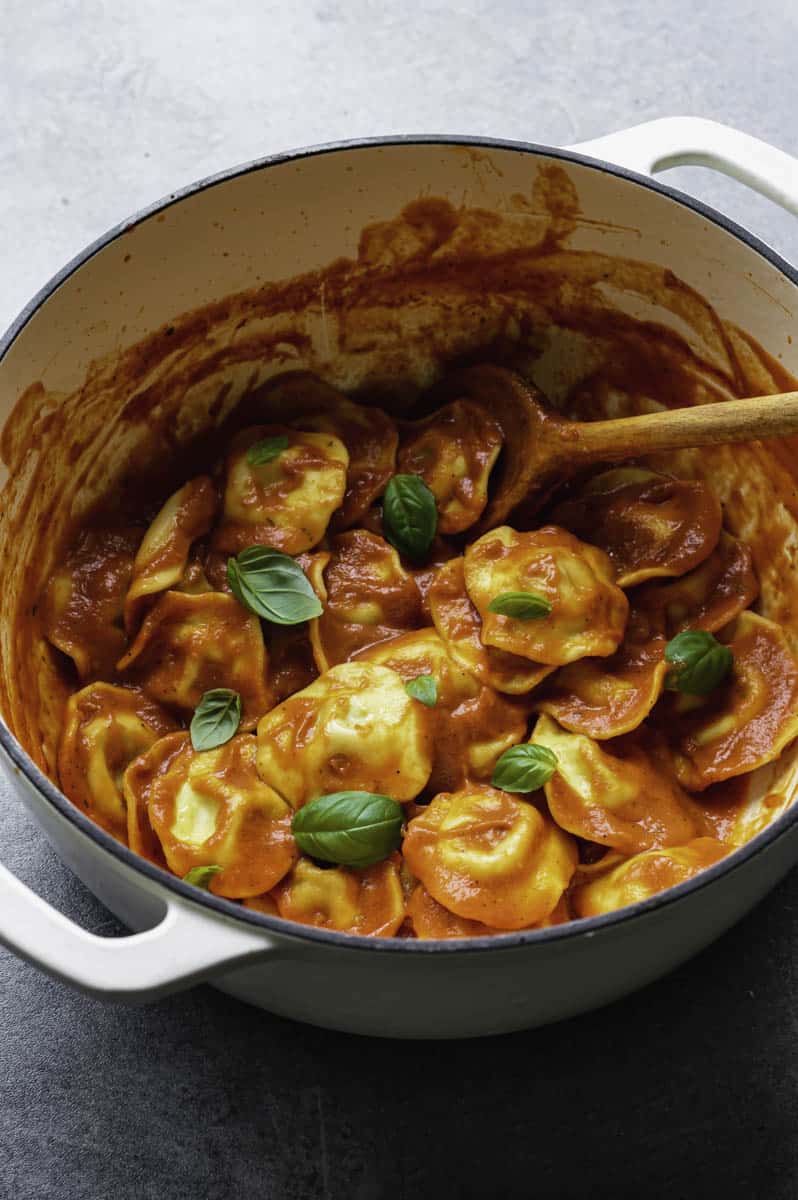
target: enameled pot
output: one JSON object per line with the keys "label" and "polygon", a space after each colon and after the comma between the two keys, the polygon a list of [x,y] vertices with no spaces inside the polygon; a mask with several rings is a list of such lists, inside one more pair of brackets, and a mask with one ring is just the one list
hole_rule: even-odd
{"label": "enameled pot", "polygon": [[[254,325],[278,367],[310,365],[347,383],[346,364],[361,364],[360,384],[401,372],[395,325],[406,319],[402,289],[393,288],[391,308],[345,324],[341,315],[341,255],[357,257],[360,282],[375,270],[385,285],[394,260],[405,273],[424,247],[431,264],[454,228],[440,233],[440,213],[471,213],[465,252],[472,253],[486,227],[512,225],[520,239],[568,235],[572,251],[654,264],[660,281],[678,277],[686,295],[700,294],[733,327],[746,331],[787,371],[798,374],[798,272],[728,219],[649,178],[656,170],[690,161],[723,170],[798,212],[798,162],[754,139],[704,120],[677,118],[658,121],[570,149],[481,140],[417,137],[339,144],[268,158],[199,183],[158,203],[86,249],[37,295],[0,342],[0,398],[7,504],[0,520],[0,560],[7,580],[20,580],[48,558],[35,530],[62,525],[63,507],[81,508],[81,490],[71,492],[66,465],[83,470],[82,490],[99,489],[139,453],[165,411],[178,448],[183,427],[207,426],[218,410],[253,384],[245,343]],[[0,940],[43,970],[100,996],[145,1002],[203,979],[263,1009],[323,1026],[370,1035],[435,1038],[486,1035],[551,1022],[606,1003],[660,976],[695,953],[739,919],[798,861],[798,806],[792,806],[796,768],[788,755],[779,769],[783,811],[747,844],[690,882],[620,912],[539,931],[449,943],[351,937],[286,923],[194,889],[131,854],[69,803],[44,772],[52,758],[47,668],[28,664],[36,645],[18,634],[15,621],[26,596],[23,583],[10,583],[0,609],[1,761],[17,793],[66,864],[134,934],[120,939],[99,938],[75,926],[0,866]],[[181,350],[153,352],[169,336],[182,338],[184,366],[203,338],[231,383],[177,373]],[[64,458],[39,477],[29,520],[21,501],[61,413]],[[257,282],[289,280],[264,306],[237,299]],[[130,393],[140,375],[161,399],[157,413],[139,394],[136,427]],[[429,383],[449,347],[438,347],[438,358],[415,362],[416,383]],[[556,392],[563,356],[548,365],[544,386]],[[303,328],[295,338],[279,325],[288,308]],[[436,197],[435,222],[418,199]],[[114,421],[123,409],[129,427],[123,438]],[[377,369],[372,344],[389,350]],[[113,392],[117,362],[127,385]],[[670,315],[686,321],[685,302]],[[202,310],[204,323],[180,315]],[[409,213],[397,235],[397,213]]]}

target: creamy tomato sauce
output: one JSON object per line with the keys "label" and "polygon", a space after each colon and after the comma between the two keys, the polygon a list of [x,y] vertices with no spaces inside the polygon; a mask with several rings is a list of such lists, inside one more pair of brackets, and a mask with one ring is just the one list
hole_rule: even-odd
{"label": "creamy tomato sauce", "polygon": [[[797,580],[792,566],[798,525],[793,442],[679,453],[640,463],[603,465],[558,489],[534,519],[523,511],[525,391],[543,383],[555,410],[588,419],[794,387],[780,367],[689,288],[658,267],[570,249],[579,202],[562,171],[542,171],[534,220],[523,207],[503,218],[428,198],[362,235],[358,260],[226,299],[182,318],[94,371],[78,394],[55,398],[31,384],[3,432],[2,453],[12,475],[3,497],[4,541],[26,555],[31,567],[1,601],[4,633],[0,698],[14,733],[78,806],[132,849],[183,878],[210,867],[209,890],[284,919],[370,936],[461,938],[539,927],[612,910],[690,878],[762,830],[791,800],[779,778],[755,788],[798,735]],[[330,863],[301,850],[292,832],[295,815],[323,795],[366,790],[403,806],[398,845],[367,866]],[[321,605],[317,617],[287,627],[262,618],[231,589],[227,560],[257,544],[292,557]],[[665,647],[684,630],[704,630],[734,654],[732,673],[706,696],[668,690]],[[386,523],[384,491],[397,474],[421,480],[433,497],[437,526],[424,554],[404,554]],[[198,751],[187,731],[205,695],[217,688],[238,694],[241,718],[222,745]],[[529,790],[498,767],[504,755],[527,746],[551,752],[554,772]],[[550,610],[536,620],[494,611],[496,597],[518,592],[542,598]],[[637,320],[604,298],[613,288],[645,297],[663,321]],[[498,486],[516,488],[518,505],[502,523],[491,520],[491,498]],[[559,349],[566,363],[587,338],[592,347],[580,372],[550,372]],[[324,287],[327,358],[320,357],[314,303]],[[411,690],[420,678],[435,683],[432,703]],[[280,448],[258,462],[256,448],[272,441]]]}
{"label": "creamy tomato sauce", "polygon": [[[208,473],[186,480],[145,525],[85,529],[54,571],[45,592],[44,629],[74,687],[59,739],[58,773],[65,792],[102,826],[153,862],[216,893],[293,921],[373,936],[461,938],[539,927],[613,909],[690,877],[744,841],[744,794],[717,797],[717,787],[773,761],[798,732],[798,666],[781,626],[749,609],[759,589],[749,546],[722,529],[722,505],[708,485],[637,467],[602,469],[563,487],[531,528],[522,508],[506,523],[478,533],[505,435],[469,400],[403,423],[393,446],[393,475],[411,483],[411,507],[396,520],[385,496],[375,495],[361,523],[339,533],[340,510],[365,497],[363,433],[394,424],[387,414],[359,423],[353,402],[332,394],[339,434],[257,422],[232,435]],[[317,858],[294,835],[295,815],[321,798],[375,796],[404,808],[398,844],[363,866],[325,859],[324,825]],[[233,569],[250,546],[294,570],[319,615],[294,622],[253,608]],[[731,647],[733,670],[699,693],[672,684],[667,649],[684,631],[699,631],[721,655]],[[219,688],[239,706],[229,730],[208,748],[195,744],[194,718]],[[427,549],[403,548],[401,521],[411,520],[420,496],[427,496]],[[323,384],[291,375],[285,393],[311,414]],[[518,751],[545,755],[551,770],[529,779],[511,768]],[[374,837],[374,821],[346,830],[343,840]],[[278,379],[266,393],[269,406],[282,394]],[[523,607],[503,610],[508,595]]]}

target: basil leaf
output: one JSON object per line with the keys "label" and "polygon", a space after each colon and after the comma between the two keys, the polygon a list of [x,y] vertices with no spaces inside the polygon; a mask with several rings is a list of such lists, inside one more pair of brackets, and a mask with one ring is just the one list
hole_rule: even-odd
{"label": "basil leaf", "polygon": [[532,744],[522,744],[510,748],[501,755],[497,762],[492,775],[492,785],[500,789],[511,792],[526,793],[536,791],[549,781],[557,767],[557,757],[548,747]]}
{"label": "basil leaf", "polygon": [[234,736],[239,728],[241,717],[241,697],[236,691],[224,687],[205,692],[194,713],[190,726],[190,734],[192,745],[195,751],[203,751],[212,749],[224,744]]}
{"label": "basil leaf", "polygon": [[205,865],[192,868],[183,876],[183,882],[208,890],[210,882],[214,875],[222,871],[224,867],[217,865]]}
{"label": "basil leaf", "polygon": [[401,553],[413,559],[422,558],[428,551],[437,531],[438,517],[435,496],[418,475],[400,474],[393,477],[386,487],[383,499],[383,525],[386,538]]}
{"label": "basil leaf", "polygon": [[247,451],[247,463],[252,466],[258,466],[263,465],[277,458],[289,446],[289,439],[286,434],[263,439],[252,444]]}
{"label": "basil leaf", "polygon": [[228,559],[227,578],[233,593],[242,605],[261,618],[279,625],[294,625],[320,616],[323,608],[303,570],[293,558],[270,547],[256,545],[243,550],[237,557]]}
{"label": "basil leaf", "polygon": [[524,621],[544,618],[552,612],[552,605],[546,598],[537,593],[518,591],[508,591],[497,596],[488,604],[488,610],[493,613]]}
{"label": "basil leaf", "polygon": [[732,670],[734,659],[733,652],[729,647],[718,642],[712,634],[701,630],[686,630],[669,641],[665,650],[665,661],[674,667],[665,676],[665,686],[669,689],[695,695],[707,695],[722,683]]}
{"label": "basil leaf", "polygon": [[292,828],[297,845],[306,854],[322,861],[359,868],[363,868],[383,860],[401,844],[403,812],[398,802],[383,795],[358,791],[344,791],[325,795],[311,801],[298,810],[293,817]]}
{"label": "basil leaf", "polygon": [[434,677],[430,675],[419,675],[405,684],[405,690],[410,696],[428,707],[433,707],[437,704],[438,694],[437,682]]}

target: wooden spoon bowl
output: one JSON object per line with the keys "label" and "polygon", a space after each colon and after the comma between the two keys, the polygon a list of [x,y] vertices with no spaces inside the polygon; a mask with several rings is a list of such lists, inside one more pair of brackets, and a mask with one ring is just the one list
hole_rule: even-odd
{"label": "wooden spoon bowl", "polygon": [[753,441],[798,433],[798,392],[739,399],[657,412],[627,418],[587,422],[570,421],[548,408],[542,393],[509,370],[487,364],[462,369],[449,375],[435,397],[442,402],[465,396],[485,406],[503,430],[504,448],[496,469],[490,499],[475,530],[478,534],[504,522],[513,510],[521,508],[529,517],[543,505],[556,487],[588,465],[597,462],[611,463],[661,452],[703,445]]}

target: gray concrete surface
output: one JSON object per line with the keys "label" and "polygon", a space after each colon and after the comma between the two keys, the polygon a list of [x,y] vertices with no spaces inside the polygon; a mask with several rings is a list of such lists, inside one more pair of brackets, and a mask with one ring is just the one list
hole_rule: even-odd
{"label": "gray concrete surface", "polygon": [[[798,876],[793,875],[746,922],[698,960],[635,998],[564,1026],[478,1044],[395,1045],[326,1034],[247,1009],[205,987],[140,1010],[111,1007],[75,994],[0,951],[0,1197],[18,1200],[303,1200],[314,1197],[583,1197],[793,1197],[798,1194],[796,1009]],[[798,153],[795,0],[686,0],[403,3],[268,2],[0,0],[0,326],[5,326],[34,291],[84,244],[135,209],[184,183],[263,153],[343,137],[412,131],[473,133],[567,144],[663,114],[690,113],[720,119]],[[0,784],[0,858],[53,903],[96,932],[119,932],[114,922],[66,871]],[[798,256],[798,223],[748,191],[699,168],[672,171],[670,180],[740,220],[794,261]]]}

